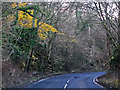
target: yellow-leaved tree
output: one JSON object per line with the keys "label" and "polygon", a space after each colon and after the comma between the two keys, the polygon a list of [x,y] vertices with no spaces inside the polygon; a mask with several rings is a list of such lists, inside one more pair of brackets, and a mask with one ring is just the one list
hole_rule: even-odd
{"label": "yellow-leaved tree", "polygon": [[[20,11],[19,9],[18,14],[18,23],[20,27],[28,28],[32,28],[33,21],[33,17],[30,15],[33,15],[34,10],[27,10],[25,11],[29,12],[27,13],[23,11]],[[39,22],[38,33],[38,34],[40,37],[40,38],[44,40],[47,36],[48,35],[46,35],[48,31],[50,31],[56,33],[59,31],[54,28],[54,27],[43,22]],[[19,5],[18,3],[19,7],[27,7],[25,6],[29,3],[19,3]],[[35,19],[34,22],[34,24],[35,22],[34,27],[37,27],[37,23],[38,19]],[[14,8],[17,7],[17,4],[15,3],[11,5],[13,9]],[[27,14],[29,13],[30,13],[31,14]]]}
{"label": "yellow-leaved tree", "polygon": [[[17,28],[17,32],[21,33],[20,34],[16,34],[19,39],[15,40],[12,39],[13,41],[14,46],[18,47],[18,48],[14,50],[16,51],[15,56],[17,53],[17,56],[20,56],[16,58],[22,57],[21,56],[21,55],[25,56],[27,58],[25,62],[22,62],[25,68],[25,71],[28,71],[30,66],[31,58],[38,61],[37,62],[37,64],[34,63],[36,65],[38,65],[38,63],[41,62],[37,60],[42,59],[40,58],[39,58],[33,54],[33,52],[36,53],[35,49],[33,48],[37,45],[39,45],[35,43],[39,41],[34,37],[39,36],[42,43],[43,43],[42,41],[46,42],[44,44],[44,45],[47,44],[47,45],[44,50],[45,51],[39,52],[39,56],[44,57],[45,57],[46,60],[43,60],[47,62],[46,63],[49,63],[50,55],[52,47],[53,39],[56,33],[62,34],[60,32],[51,25],[48,24],[43,21],[41,21],[40,23],[39,18],[36,18],[37,14],[35,13],[37,12],[41,13],[42,12],[42,14],[46,16],[44,12],[41,11],[39,11],[39,10],[36,6],[32,5],[34,6],[27,4],[29,3],[14,3],[10,6],[17,11],[15,17],[12,15],[11,19],[16,17],[16,26],[20,28]],[[43,56],[43,53],[47,53],[45,54]],[[36,32],[36,28],[37,30],[37,35]],[[14,43],[14,41],[15,41],[17,42]],[[40,45],[39,50],[41,47]],[[19,52],[20,54],[20,55],[18,54]],[[37,53],[38,55],[38,50]],[[49,64],[45,64],[47,65]],[[41,66],[37,66],[39,67]],[[50,32],[52,33],[49,33]]]}

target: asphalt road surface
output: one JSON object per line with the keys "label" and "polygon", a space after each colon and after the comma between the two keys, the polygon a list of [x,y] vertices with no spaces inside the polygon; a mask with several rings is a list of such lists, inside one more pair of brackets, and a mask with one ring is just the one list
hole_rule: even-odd
{"label": "asphalt road surface", "polygon": [[106,73],[104,72],[88,72],[84,73],[78,73],[68,74],[55,76],[48,78],[39,80],[39,81],[27,87],[24,88],[65,88],[63,89],[72,88],[101,88],[105,89],[104,88],[95,82],[95,78],[104,74]]}

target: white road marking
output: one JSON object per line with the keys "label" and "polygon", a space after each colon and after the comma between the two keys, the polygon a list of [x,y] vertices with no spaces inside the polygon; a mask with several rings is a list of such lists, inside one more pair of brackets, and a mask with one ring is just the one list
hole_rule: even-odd
{"label": "white road marking", "polygon": [[42,79],[37,82],[41,82],[47,79]]}
{"label": "white road marking", "polygon": [[68,84],[65,84],[64,88],[65,90]]}
{"label": "white road marking", "polygon": [[71,81],[69,80],[66,82],[69,83]]}
{"label": "white road marking", "polygon": [[68,81],[67,79],[67,83],[64,85],[64,89],[66,89],[68,85],[68,83],[75,77],[70,78]]}
{"label": "white road marking", "polygon": [[[35,84],[46,80],[49,79],[53,78],[54,77],[61,76],[63,75],[59,75],[55,76],[49,77],[45,79],[42,79],[32,84]],[[93,80],[93,84],[94,83],[102,88],[104,88],[104,87],[100,85],[95,81],[98,81],[97,77],[99,76],[95,77]],[[66,89],[68,85],[69,82],[74,78],[76,77],[73,77],[68,80],[67,81],[65,85],[64,84],[64,89]],[[81,76],[80,74],[79,76]]]}
{"label": "white road marking", "polygon": [[45,78],[47,79],[42,79],[36,82],[35,82],[32,84],[30,86],[38,83],[46,80],[50,78]]}
{"label": "white road marking", "polygon": [[98,80],[96,76],[93,80],[94,83],[102,88],[104,88],[104,87],[100,85],[95,81],[99,81]]}
{"label": "white road marking", "polygon": [[69,81],[71,80],[75,77],[70,78],[68,81],[67,79],[67,83],[71,82]]}
{"label": "white road marking", "polygon": [[32,84],[36,84],[46,80],[52,78],[56,76],[51,76],[53,77],[44,78],[46,79],[41,79],[38,81],[37,81],[34,83]]}

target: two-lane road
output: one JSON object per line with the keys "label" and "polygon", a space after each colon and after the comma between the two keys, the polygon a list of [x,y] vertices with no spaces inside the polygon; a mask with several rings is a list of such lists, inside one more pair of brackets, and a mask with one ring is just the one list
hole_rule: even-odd
{"label": "two-lane road", "polygon": [[103,88],[103,87],[99,85],[94,81],[96,77],[100,76],[106,73],[104,72],[89,72],[85,73],[77,73],[69,74],[54,76],[53,77],[40,80],[37,82],[25,88],[65,88],[63,89],[70,88]]}

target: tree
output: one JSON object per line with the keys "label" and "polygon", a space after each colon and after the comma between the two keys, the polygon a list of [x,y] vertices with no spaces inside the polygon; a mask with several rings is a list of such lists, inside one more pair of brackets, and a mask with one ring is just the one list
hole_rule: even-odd
{"label": "tree", "polygon": [[[116,50],[118,46],[117,39],[118,37],[116,36],[120,34],[116,31],[118,31],[118,28],[116,18],[118,18],[114,15],[115,13],[115,9],[116,9],[118,10],[116,5],[113,1],[113,3],[101,2],[96,2],[98,3],[94,3],[97,13],[98,14],[100,19],[102,23],[101,22],[103,29],[104,27],[105,33],[106,31],[107,45],[109,55],[107,56],[109,56],[108,60],[109,58],[108,63],[107,61],[105,65],[108,65],[106,64],[110,63],[111,67],[110,66],[111,69],[116,67],[118,63],[118,60],[116,55],[116,53],[117,55]],[[113,5],[115,6],[113,9]]]}
{"label": "tree", "polygon": [[[119,44],[118,49],[119,47],[118,54],[118,59],[120,63],[120,0],[118,3],[119,12],[118,15],[118,46]],[[118,64],[118,85],[120,89],[120,64]]]}
{"label": "tree", "polygon": [[[55,28],[50,25],[49,25],[44,22],[40,22],[41,17],[37,17],[38,14],[41,14],[45,17],[43,18],[48,18],[48,15],[47,17],[46,13],[39,9],[38,5],[29,5],[29,3],[22,3],[16,4],[18,3],[13,3],[12,5],[12,9],[13,7],[16,11],[15,14],[16,14],[14,22],[12,25],[12,30],[10,31],[11,33],[9,36],[8,41],[11,48],[10,58],[11,56],[13,59],[14,60],[18,60],[19,57],[19,59],[21,58],[25,58],[22,60],[25,60],[26,59],[25,71],[28,71],[30,66],[30,64],[34,50],[34,47],[39,44],[42,44],[42,42],[44,42],[43,45],[44,44],[47,43],[48,45],[49,46],[46,49],[47,53],[48,51],[49,52],[50,50],[47,51],[47,50],[48,49],[50,48],[49,45],[50,40],[48,39],[51,39],[50,35],[51,35],[58,32]],[[48,53],[47,54],[46,57],[48,57],[49,53]],[[46,41],[48,40],[48,42],[45,42]],[[27,59],[26,58],[27,56]],[[24,64],[24,61],[23,62]]]}

